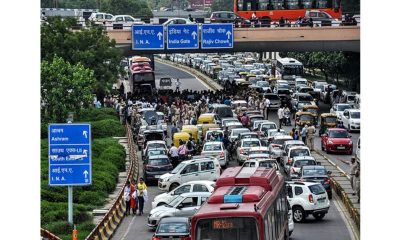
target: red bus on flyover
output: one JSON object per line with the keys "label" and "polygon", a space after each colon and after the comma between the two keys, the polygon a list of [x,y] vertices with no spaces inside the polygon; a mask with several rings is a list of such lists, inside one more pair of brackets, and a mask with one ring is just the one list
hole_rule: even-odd
{"label": "red bus on flyover", "polygon": [[288,220],[288,207],[284,177],[276,174],[276,170],[262,167],[255,168],[239,167],[227,168],[217,181],[213,194],[208,199],[201,207],[192,218],[191,223],[191,232],[192,240],[204,240],[208,239],[217,240],[264,240],[289,239]]}
{"label": "red bus on flyover", "polygon": [[266,23],[270,23],[273,21],[278,21],[282,17],[290,21],[294,21],[298,19],[298,17],[304,17],[307,10],[320,10],[326,12],[334,18],[338,19],[342,19],[342,13],[341,0],[234,0],[234,12],[241,17],[246,19],[250,19],[254,11],[257,17],[261,22]]}

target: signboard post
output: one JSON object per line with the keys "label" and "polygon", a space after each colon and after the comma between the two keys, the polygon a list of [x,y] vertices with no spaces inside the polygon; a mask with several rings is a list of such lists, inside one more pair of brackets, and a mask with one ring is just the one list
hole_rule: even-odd
{"label": "signboard post", "polygon": [[132,25],[132,50],[163,50],[164,48],[164,30],[163,25]]}
{"label": "signboard post", "polygon": [[201,36],[201,48],[204,49],[212,49],[229,48],[233,48],[233,24],[231,23],[226,23],[224,24],[204,24],[202,25]]}
{"label": "signboard post", "polygon": [[72,186],[76,185],[80,186],[87,185],[91,185],[92,181],[91,160],[91,129],[90,124],[68,124],[50,124],[48,128],[48,134],[49,148],[48,152],[49,162],[49,186],[68,186],[68,221],[71,225],[73,224],[72,203]]}
{"label": "signboard post", "polygon": [[167,49],[198,49],[199,47],[198,29],[198,25],[196,24],[171,24],[167,26]]}

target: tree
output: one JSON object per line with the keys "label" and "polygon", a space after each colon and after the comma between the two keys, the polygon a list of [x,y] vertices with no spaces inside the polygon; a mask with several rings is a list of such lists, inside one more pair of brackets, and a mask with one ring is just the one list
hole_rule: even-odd
{"label": "tree", "polygon": [[231,0],[215,0],[212,2],[211,9],[213,11],[233,11],[233,1]]}
{"label": "tree", "polygon": [[81,107],[88,107],[92,101],[92,89],[95,82],[94,74],[92,70],[86,68],[80,63],[73,65],[61,58],[62,57],[55,56],[51,62],[43,60],[41,64],[41,87],[42,109],[41,108],[42,121],[47,122],[65,122],[68,112],[74,112],[79,115]]}
{"label": "tree", "polygon": [[114,14],[115,15],[132,15],[133,17],[144,18],[149,18],[153,17],[152,11],[151,10],[147,2],[143,0],[104,0],[103,3],[101,10],[107,12]]}
{"label": "tree", "polygon": [[73,64],[81,63],[86,68],[93,69],[96,82],[93,91],[101,102],[105,95],[112,89],[112,85],[118,78],[118,74],[123,72],[120,64],[122,57],[122,51],[115,47],[115,40],[110,40],[103,30],[97,27],[92,27],[73,32],[71,28],[77,21],[72,18],[67,18],[62,20],[58,17],[48,18],[49,24],[43,24],[41,28],[41,60],[52,61],[53,57],[56,55]]}

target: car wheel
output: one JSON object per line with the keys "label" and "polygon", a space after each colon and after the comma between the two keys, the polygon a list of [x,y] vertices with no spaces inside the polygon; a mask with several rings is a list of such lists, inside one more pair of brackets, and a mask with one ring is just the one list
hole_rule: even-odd
{"label": "car wheel", "polygon": [[328,199],[331,200],[332,198],[332,192],[328,192]]}
{"label": "car wheel", "polygon": [[313,214],[314,218],[317,220],[322,220],[324,218],[325,214],[326,213],[320,213],[316,214]]}
{"label": "car wheel", "polygon": [[295,222],[303,222],[305,219],[305,214],[304,210],[300,207],[299,206],[295,206],[293,209],[293,218]]}
{"label": "car wheel", "polygon": [[171,191],[180,185],[178,183],[174,183],[172,184],[171,185],[169,191]]}

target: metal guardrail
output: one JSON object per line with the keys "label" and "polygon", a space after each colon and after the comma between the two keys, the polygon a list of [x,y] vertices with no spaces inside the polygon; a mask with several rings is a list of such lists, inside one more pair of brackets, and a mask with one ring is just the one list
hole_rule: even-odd
{"label": "metal guardrail", "polygon": [[60,238],[54,234],[49,231],[45,229],[42,228],[40,229],[41,233],[41,237],[48,240],[61,240],[61,238]]}
{"label": "metal guardrail", "polygon": [[[84,240],[102,240],[109,239],[113,234],[116,229],[124,216],[125,202],[123,198],[124,187],[122,187],[117,197],[112,206],[100,222]],[[125,181],[123,186],[125,186],[128,180],[133,180],[137,181],[139,177],[139,163],[136,155],[136,151],[133,142],[133,134],[130,125],[127,124],[125,125],[127,134],[128,146],[130,164],[127,177]]]}

